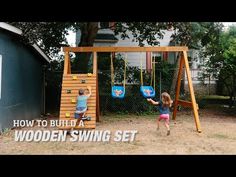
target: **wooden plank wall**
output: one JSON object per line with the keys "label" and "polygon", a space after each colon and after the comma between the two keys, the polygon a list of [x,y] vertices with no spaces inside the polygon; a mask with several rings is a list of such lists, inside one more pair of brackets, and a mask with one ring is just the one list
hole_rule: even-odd
{"label": "wooden plank wall", "polygon": [[[83,128],[95,128],[96,126],[96,91],[97,93],[96,84],[96,74],[91,74],[91,77],[86,74],[65,74],[67,75],[63,75],[62,88],[61,94],[60,117],[59,115],[60,120],[73,120],[74,118],[74,113],[76,109],[76,102],[78,94],[79,89],[85,89],[88,87],[86,86],[91,86],[92,90],[92,94],[90,98],[88,100],[88,109],[86,115],[91,117],[91,121],[84,121],[84,123],[85,127],[78,127],[80,126],[74,127],[78,129]],[[70,118],[66,118],[66,113],[70,113]],[[67,93],[67,90],[71,90],[71,93]],[[73,104],[72,99],[76,100]],[[82,83],[82,80],[85,80],[85,83]]]}

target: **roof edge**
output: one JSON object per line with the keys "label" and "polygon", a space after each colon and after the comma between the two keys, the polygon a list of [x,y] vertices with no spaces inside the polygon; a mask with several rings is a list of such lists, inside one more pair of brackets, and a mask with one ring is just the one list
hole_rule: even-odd
{"label": "roof edge", "polygon": [[34,44],[32,45],[37,52],[38,50],[38,52],[49,64],[50,60],[49,57],[43,52],[37,44]]}
{"label": "roof edge", "polygon": [[[11,25],[4,22],[0,22],[0,28],[2,28],[9,31],[19,35],[22,35],[23,34],[22,30],[19,29]],[[38,45],[34,43],[35,44],[31,45],[49,64],[50,60],[49,58],[42,50]]]}
{"label": "roof edge", "polygon": [[0,27],[6,30],[10,31],[19,35],[22,35],[23,34],[22,30],[19,29],[15,27],[4,22],[0,22]]}

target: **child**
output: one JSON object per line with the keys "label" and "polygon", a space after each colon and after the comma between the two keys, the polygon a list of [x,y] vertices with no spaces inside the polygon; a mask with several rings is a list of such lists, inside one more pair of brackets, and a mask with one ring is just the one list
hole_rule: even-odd
{"label": "child", "polygon": [[157,118],[157,129],[159,129],[159,124],[160,120],[164,119],[165,121],[165,125],[167,129],[167,136],[170,135],[169,118],[169,106],[170,108],[173,102],[170,97],[170,96],[167,92],[163,92],[161,95],[161,97],[162,97],[160,102],[156,102],[151,99],[147,99],[147,101],[151,102],[154,105],[159,105],[160,116],[158,120]]}
{"label": "child", "polygon": [[118,89],[114,90],[116,96],[120,96],[123,92],[122,90],[116,90]]}
{"label": "child", "polygon": [[152,90],[146,89],[144,91],[149,97],[152,92]]}
{"label": "child", "polygon": [[87,110],[87,100],[91,95],[91,88],[89,85],[87,88],[89,92],[89,94],[85,94],[85,90],[84,89],[80,89],[79,92],[79,94],[77,98],[76,112],[74,113],[81,115],[82,113],[82,116],[79,116],[83,118],[84,117]]}

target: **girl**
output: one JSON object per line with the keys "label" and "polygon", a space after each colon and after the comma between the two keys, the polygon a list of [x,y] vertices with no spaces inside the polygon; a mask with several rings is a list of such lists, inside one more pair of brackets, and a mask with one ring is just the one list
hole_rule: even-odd
{"label": "girl", "polygon": [[167,129],[167,136],[170,135],[169,118],[169,106],[170,108],[173,102],[170,97],[170,96],[167,92],[163,92],[161,95],[161,97],[162,97],[160,102],[157,102],[151,99],[147,99],[147,101],[151,102],[154,105],[159,105],[160,116],[158,120],[157,118],[157,131],[159,128],[159,124],[161,119],[165,120],[165,125]]}

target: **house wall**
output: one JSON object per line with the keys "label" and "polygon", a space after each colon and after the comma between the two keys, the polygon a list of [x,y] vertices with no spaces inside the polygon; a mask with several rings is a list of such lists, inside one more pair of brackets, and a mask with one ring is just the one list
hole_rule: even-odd
{"label": "house wall", "polygon": [[[112,43],[104,42],[100,43],[98,42],[94,43],[94,46],[131,46],[129,47],[135,46],[133,47],[138,46],[138,42],[136,42],[132,36],[132,32],[128,31],[127,34],[130,37],[123,40],[121,37],[121,35],[117,35],[116,37],[118,40],[118,42],[116,43]],[[140,67],[141,65],[141,59],[142,61],[142,68],[145,69],[147,68],[146,63],[146,56],[147,56],[145,52],[140,53],[130,52],[128,53],[127,54],[127,60],[130,66],[136,66]],[[160,46],[169,46],[169,43],[172,35],[174,31],[165,31],[165,33],[164,38],[160,40]],[[81,36],[81,32],[79,29],[76,33],[76,46],[79,44]],[[114,34],[114,32],[110,29],[101,29],[97,32],[100,33],[110,33]],[[175,56],[175,54],[174,53],[170,53],[169,52],[168,57],[171,63],[174,62],[173,59]],[[150,46],[145,42],[144,41],[145,46]],[[161,55],[159,54],[152,54],[155,55]]]}
{"label": "house wall", "polygon": [[43,86],[42,79],[43,74],[42,65],[36,54],[27,47],[15,36],[9,34],[0,30],[0,55],[2,55],[2,78],[1,87],[0,110],[0,131],[6,128],[12,127],[12,119],[33,119],[39,117],[41,113],[42,107],[42,90]]}
{"label": "house wall", "polygon": [[[191,74],[192,82],[193,83],[195,92],[199,94],[199,95],[210,94],[216,94],[216,79],[211,77],[209,82],[209,78],[204,79],[204,83],[200,78],[200,77],[204,71],[201,66],[203,63],[203,58],[200,58],[199,51],[197,50],[190,49],[188,53],[188,56],[191,57],[192,60],[189,62]],[[188,84],[187,75],[185,72],[185,89],[187,93],[188,91]]]}
{"label": "house wall", "polygon": [[[129,53],[128,56],[128,61],[130,65],[135,66],[140,66],[140,61],[142,58],[142,63],[143,69],[146,69],[146,53],[142,52],[143,53]],[[127,33],[129,37],[123,40],[120,35],[115,36],[119,39],[117,43],[116,42],[116,46],[138,46],[138,42],[134,41],[133,40],[132,34],[131,32],[127,32]],[[170,39],[172,34],[173,34],[173,31],[165,31],[165,33],[164,38],[160,40],[160,46],[169,46]],[[150,46],[145,42],[144,41],[145,46]],[[153,53],[153,55],[159,55],[161,54]],[[169,54],[169,57],[172,57],[172,54]]]}

